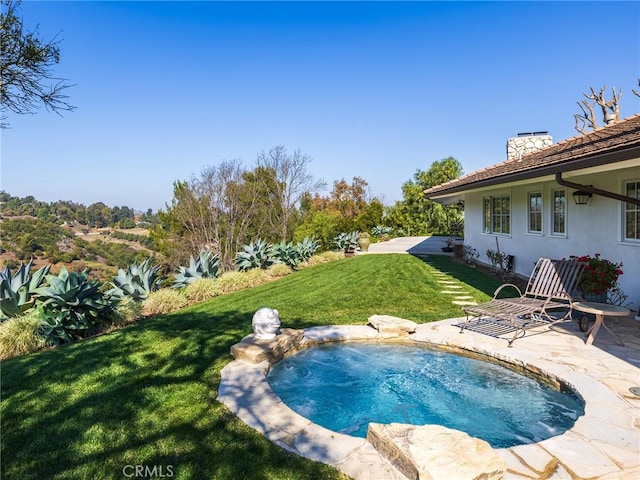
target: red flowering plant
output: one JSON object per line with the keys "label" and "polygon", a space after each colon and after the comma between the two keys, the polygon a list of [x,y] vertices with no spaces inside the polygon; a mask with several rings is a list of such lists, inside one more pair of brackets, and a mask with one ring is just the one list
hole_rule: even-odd
{"label": "red flowering plant", "polygon": [[579,261],[587,263],[580,278],[578,286],[583,293],[589,293],[598,294],[605,293],[617,286],[618,277],[623,274],[622,268],[623,263],[614,263],[601,257],[597,252],[593,257],[588,255],[579,257],[574,257]]}

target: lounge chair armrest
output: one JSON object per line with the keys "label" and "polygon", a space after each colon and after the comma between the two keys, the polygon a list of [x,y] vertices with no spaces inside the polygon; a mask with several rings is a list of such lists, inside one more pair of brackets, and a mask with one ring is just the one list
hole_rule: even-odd
{"label": "lounge chair armrest", "polygon": [[494,301],[497,297],[497,296],[504,288],[508,287],[512,287],[517,291],[519,296],[522,297],[522,293],[520,289],[514,284],[503,284],[496,289],[493,295],[493,297]]}

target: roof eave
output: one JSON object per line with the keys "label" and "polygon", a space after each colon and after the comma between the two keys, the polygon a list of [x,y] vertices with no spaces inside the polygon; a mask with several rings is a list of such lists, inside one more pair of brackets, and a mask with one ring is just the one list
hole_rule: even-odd
{"label": "roof eave", "polygon": [[465,192],[470,190],[512,182],[522,181],[549,175],[554,175],[559,172],[563,173],[571,171],[624,161],[640,157],[640,145],[635,145],[631,147],[603,153],[595,155],[531,169],[488,178],[461,185],[439,190],[428,194],[426,189],[424,192],[425,197],[430,199],[444,197],[457,193]]}

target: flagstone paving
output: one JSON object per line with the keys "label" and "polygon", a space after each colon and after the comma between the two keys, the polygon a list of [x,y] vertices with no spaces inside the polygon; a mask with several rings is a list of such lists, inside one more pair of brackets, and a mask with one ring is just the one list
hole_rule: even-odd
{"label": "flagstone paving", "polygon": [[[575,322],[560,323],[550,331],[544,329],[530,331],[509,349],[505,340],[467,331],[462,334],[452,325],[461,319],[451,319],[419,325],[409,338],[454,349],[462,349],[489,355],[512,364],[548,374],[564,381],[578,392],[585,402],[585,412],[568,432],[537,443],[496,450],[507,466],[502,479],[509,480],[549,479],[554,480],[573,479],[630,480],[640,478],[640,397],[631,392],[630,387],[640,387],[640,324],[631,317],[606,319],[607,326],[625,343],[621,345],[610,333],[602,330],[592,345],[587,345]],[[402,480],[406,478],[366,440],[334,432],[314,424],[291,410],[272,391],[265,376],[270,364],[266,361],[256,364],[235,360],[223,368],[218,398],[245,422],[282,447],[299,455],[332,465],[357,480]],[[327,341],[359,339],[385,340],[375,328],[361,326],[328,326],[305,329],[302,345],[312,345]]]}

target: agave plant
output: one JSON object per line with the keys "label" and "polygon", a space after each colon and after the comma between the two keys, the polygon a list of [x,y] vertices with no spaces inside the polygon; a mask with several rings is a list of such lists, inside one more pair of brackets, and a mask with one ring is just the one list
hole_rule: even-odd
{"label": "agave plant", "polygon": [[243,271],[249,270],[255,268],[259,268],[266,269],[275,262],[271,254],[271,247],[266,241],[259,239],[243,247],[243,251],[238,253],[234,261],[238,270]]}
{"label": "agave plant", "polygon": [[137,301],[143,301],[153,291],[157,290],[164,278],[158,275],[159,265],[151,266],[151,257],[139,265],[135,262],[128,266],[126,270],[119,269],[118,274],[111,282],[114,288],[105,292],[106,295],[121,299],[128,296]]}
{"label": "agave plant", "polygon": [[48,343],[56,344],[69,342],[86,336],[99,323],[101,318],[106,317],[115,306],[117,302],[106,299],[100,290],[101,284],[96,281],[89,280],[87,272],[69,272],[63,267],[58,275],[46,275],[48,285],[37,288],[35,292],[41,304],[44,316],[42,332]]}
{"label": "agave plant", "polygon": [[196,260],[190,255],[189,267],[179,266],[179,271],[174,277],[174,288],[180,288],[185,287],[200,278],[214,278],[220,274],[220,262],[218,254],[214,254],[208,250],[201,249]]}
{"label": "agave plant", "polygon": [[372,234],[377,237],[383,236],[391,234],[391,232],[394,230],[390,227],[381,225],[378,225],[372,228]]}
{"label": "agave plant", "polygon": [[273,245],[272,249],[271,254],[273,258],[276,262],[285,264],[293,269],[299,264],[302,259],[301,258],[299,249],[291,242],[287,242],[283,241],[278,244]]}
{"label": "agave plant", "polygon": [[305,262],[309,260],[313,255],[315,255],[319,247],[319,241],[312,237],[306,237],[296,245],[296,249],[298,250],[298,254],[300,258],[300,261]]}
{"label": "agave plant", "polygon": [[354,252],[358,246],[358,233],[354,232],[346,233],[342,232],[337,235],[334,239],[334,244],[337,250],[345,252]]}
{"label": "agave plant", "polygon": [[31,275],[30,270],[33,262],[32,260],[27,264],[21,264],[19,269],[12,275],[9,266],[6,266],[4,271],[0,271],[0,321],[5,318],[18,316],[33,307],[35,302],[34,291],[41,286],[45,278],[49,271],[50,266],[43,267]]}

